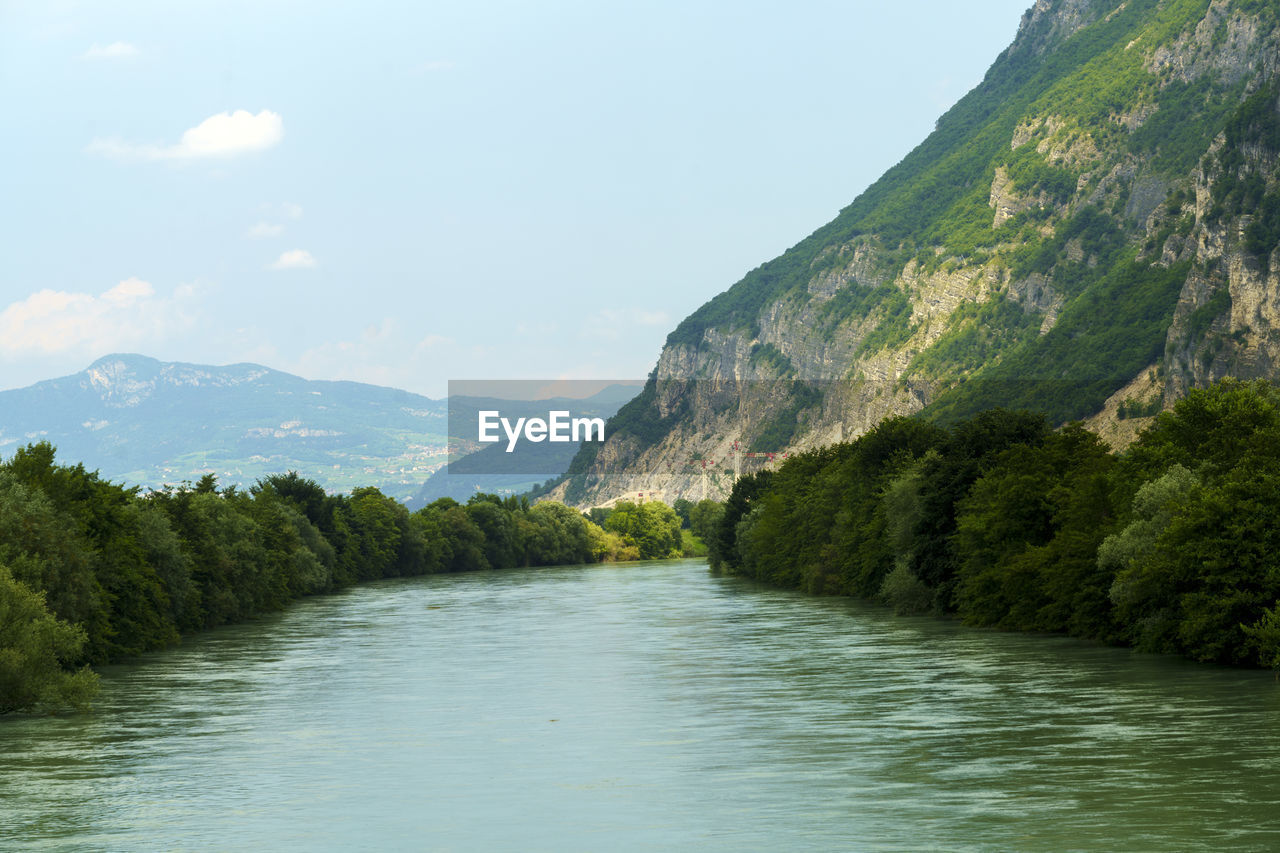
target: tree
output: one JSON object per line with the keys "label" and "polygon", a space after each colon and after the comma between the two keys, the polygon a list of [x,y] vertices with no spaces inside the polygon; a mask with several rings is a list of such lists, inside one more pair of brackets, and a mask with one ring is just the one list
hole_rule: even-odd
{"label": "tree", "polygon": [[969,623],[1032,631],[1065,631],[1084,636],[1109,638],[1114,627],[1108,595],[1114,573],[1096,562],[1097,547],[1113,523],[1108,476],[1115,461],[1097,435],[1074,423],[1049,435],[1038,445],[1016,445],[1000,453],[958,506],[953,548],[959,565],[958,611]]}
{"label": "tree", "polygon": [[13,577],[8,567],[0,564],[0,714],[43,707],[53,709],[67,704],[84,710],[97,689],[98,677],[86,665],[74,671],[65,667],[69,662],[79,660],[86,640],[85,631],[56,618],[45,607],[44,596]]}
{"label": "tree", "polygon": [[689,526],[692,533],[704,542],[709,542],[712,536],[716,535],[721,517],[724,511],[724,503],[710,499],[704,499],[691,506],[689,514]]}
{"label": "tree", "polygon": [[511,568],[521,563],[517,532],[511,512],[500,503],[495,496],[478,495],[471,498],[465,508],[467,513],[483,537],[483,549],[487,563],[492,568]]}
{"label": "tree", "polygon": [[713,569],[736,566],[739,561],[736,538],[737,525],[750,509],[753,501],[766,492],[773,476],[772,472],[763,471],[742,476],[738,479],[725,503],[716,532],[707,540],[710,564]]}
{"label": "tree", "polygon": [[1018,444],[1037,445],[1050,429],[1043,414],[991,409],[955,426],[939,450],[939,455],[922,468],[923,482],[921,516],[914,533],[916,544],[912,568],[916,576],[936,591],[938,607],[943,612],[952,611],[959,566],[950,541],[956,530],[956,507],[982,473],[989,467],[1000,452]]}
{"label": "tree", "polygon": [[674,511],[666,504],[656,501],[638,504],[627,501],[619,501],[606,521],[605,529],[619,534],[625,542],[637,548],[640,559],[663,559],[680,556],[681,552],[680,520]]}

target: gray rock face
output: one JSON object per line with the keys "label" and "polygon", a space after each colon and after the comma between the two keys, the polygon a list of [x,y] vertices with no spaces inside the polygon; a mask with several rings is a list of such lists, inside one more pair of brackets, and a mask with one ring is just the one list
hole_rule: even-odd
{"label": "gray rock face", "polygon": [[1009,49],[1009,53],[1026,52],[1041,56],[1098,18],[1098,4],[1088,0],[1036,0],[1033,6],[1024,13],[1014,44]]}
{"label": "gray rock face", "polygon": [[[1280,378],[1280,248],[1261,258],[1250,252],[1246,237],[1256,211],[1223,208],[1231,187],[1248,180],[1270,195],[1280,193],[1280,140],[1256,133],[1232,144],[1220,132],[1188,172],[1162,165],[1158,157],[1168,139],[1148,148],[1130,141],[1167,109],[1188,109],[1184,102],[1161,94],[1199,80],[1205,100],[1187,111],[1186,122],[1225,103],[1232,109],[1276,80],[1280,40],[1277,9],[1231,0],[1212,0],[1202,16],[1172,29],[1152,11],[1095,60],[1148,76],[1127,95],[1128,101],[1081,106],[1108,79],[1081,65],[1028,101],[1023,113],[1003,120],[1000,147],[979,176],[965,178],[970,194],[947,213],[956,232],[909,233],[828,227],[832,238],[812,255],[806,276],[744,318],[703,328],[695,342],[686,337],[670,341],[658,360],[655,411],[662,437],[647,443],[626,438],[600,452],[577,502],[588,505],[605,500],[623,483],[661,493],[668,500],[701,496],[701,460],[712,460],[711,497],[726,495],[735,465],[745,472],[778,460],[740,458],[734,448],[793,453],[856,437],[887,417],[919,412],[949,390],[1008,356],[997,344],[1008,328],[983,326],[993,317],[1008,325],[1011,302],[1034,340],[1055,330],[1081,293],[1120,262],[1187,271],[1168,326],[1162,356],[1120,380],[1093,423],[1117,443],[1133,439],[1133,425],[1112,429],[1126,394],[1170,404],[1188,390],[1226,376]],[[1085,0],[1037,0],[1002,59],[1048,56],[1082,31],[1133,13],[1126,3]],[[1104,216],[1125,239],[1121,252],[1102,256],[1088,234],[1066,231],[1088,208]],[[992,125],[976,125],[974,139],[993,133]],[[1063,191],[1061,174],[1074,181],[1074,192]],[[1049,260],[1028,265],[1034,251]],[[796,380],[814,392],[795,392]],[[989,353],[976,365],[972,353]]]}
{"label": "gray rock face", "polygon": [[1274,76],[1278,59],[1276,33],[1266,29],[1258,16],[1245,13],[1229,0],[1213,0],[1205,16],[1194,28],[1170,44],[1156,46],[1147,64],[1148,70],[1159,76],[1189,83],[1208,74],[1221,83],[1233,84],[1255,75],[1267,80]]}
{"label": "gray rock face", "polygon": [[197,365],[180,363],[166,363],[144,356],[130,354],[126,355],[110,355],[99,359],[86,369],[81,380],[81,387],[95,391],[107,406],[118,408],[134,407],[153,396],[158,387],[230,387],[253,382],[268,375],[270,371],[257,365],[232,365],[216,370]]}

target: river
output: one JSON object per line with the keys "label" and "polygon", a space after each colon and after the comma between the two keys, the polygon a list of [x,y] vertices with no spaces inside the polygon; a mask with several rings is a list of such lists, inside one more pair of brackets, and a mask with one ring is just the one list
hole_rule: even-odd
{"label": "river", "polygon": [[90,715],[0,718],[0,847],[82,850],[783,850],[1221,850],[1280,848],[1280,685],[1273,674],[1203,666],[1065,639],[984,632],[929,618],[902,618],[857,602],[809,597],[712,575],[701,561],[506,571],[382,582],[300,602],[282,614],[205,633],[138,663],[104,668],[102,694]]}

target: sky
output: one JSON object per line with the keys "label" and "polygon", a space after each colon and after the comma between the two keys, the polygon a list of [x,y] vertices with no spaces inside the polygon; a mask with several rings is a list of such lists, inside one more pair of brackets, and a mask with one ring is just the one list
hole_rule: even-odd
{"label": "sky", "polygon": [[688,313],[826,222],[931,132],[936,117],[976,84],[1014,35],[1028,0],[983,2],[583,2],[393,2],[0,0],[0,231],[0,390],[77,372],[104,354],[133,351],[165,360],[218,364],[252,361],[314,379],[360,380],[442,397],[449,379],[642,378],[653,368],[667,333]]}

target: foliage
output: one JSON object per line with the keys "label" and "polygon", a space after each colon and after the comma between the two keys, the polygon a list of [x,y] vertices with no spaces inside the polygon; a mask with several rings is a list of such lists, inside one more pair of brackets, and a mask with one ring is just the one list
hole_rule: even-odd
{"label": "foliage", "polygon": [[1280,245],[1280,192],[1271,192],[1264,196],[1254,209],[1253,218],[1246,229],[1244,243],[1246,250],[1257,256],[1264,272],[1270,272],[1270,256]]}
{"label": "foliage", "polygon": [[790,359],[784,354],[773,343],[757,343],[752,348],[749,360],[753,366],[766,365],[770,367],[774,373],[782,377],[794,375],[794,367]]}
{"label": "foliage", "polygon": [[704,541],[688,530],[681,530],[681,538],[680,555],[687,558],[706,557],[708,553],[708,549]]}
{"label": "foliage", "polygon": [[1226,381],[1191,393],[1155,420],[1124,455],[1112,454],[1097,436],[1075,423],[1052,432],[1038,415],[992,409],[943,431],[923,420],[890,420],[853,442],[796,456],[769,475],[741,479],[726,503],[712,550],[712,564],[767,582],[817,593],[839,593],[879,599],[900,611],[954,614],[973,624],[1011,630],[1058,632],[1219,663],[1280,666],[1280,519],[1273,508],[1280,502],[1280,390],[1266,384]]}
{"label": "foliage", "polygon": [[[628,442],[633,452],[638,453],[656,444],[664,438],[669,425],[688,412],[688,401],[685,397],[664,417],[658,412],[656,373],[650,375],[641,392],[621,407],[606,423],[605,438],[613,441],[622,440]],[[588,486],[587,477],[603,442],[584,442],[563,476],[544,485],[536,494],[544,494],[559,483],[567,481],[565,500],[570,503],[578,503],[586,496]]]}
{"label": "foliage", "polygon": [[693,535],[704,542],[709,542],[718,529],[724,510],[724,503],[709,499],[704,499],[692,505],[689,511],[689,528]]}
{"label": "foliage", "polygon": [[879,322],[859,343],[855,356],[861,356],[900,346],[907,341],[916,330],[916,325],[911,323],[912,307],[906,294],[896,287],[888,285],[889,291],[880,303],[881,316]]}
{"label": "foliage", "polygon": [[[709,329],[754,329],[761,309],[789,292],[801,292],[812,277],[823,271],[828,247],[842,245],[862,234],[875,234],[886,246],[948,246],[957,237],[959,254],[968,253],[973,224],[983,215],[988,234],[992,217],[983,194],[990,186],[995,164],[1009,158],[1008,142],[1016,126],[1029,115],[1065,114],[1082,127],[1101,130],[1114,125],[1110,115],[1125,110],[1136,93],[1155,92],[1154,79],[1143,69],[1143,52],[1125,49],[1140,34],[1145,44],[1169,38],[1206,3],[1202,0],[1189,0],[1161,5],[1152,0],[1136,0],[1049,50],[1009,49],[1000,56],[980,83],[940,118],[933,133],[829,223],[779,257],[749,272],[743,279],[696,310],[668,336],[667,346],[699,347]],[[1031,162],[1031,153],[1016,154],[1020,179],[1059,199],[1068,181],[1067,169]]]}
{"label": "foliage", "polygon": [[1158,393],[1145,401],[1127,398],[1121,402],[1117,408],[1116,416],[1119,421],[1124,419],[1150,417],[1158,414],[1163,409],[1163,395]]}
{"label": "foliage", "polygon": [[1156,111],[1130,137],[1129,148],[1136,153],[1150,156],[1152,168],[1167,174],[1184,175],[1194,167],[1198,159],[1227,122],[1239,101],[1239,91],[1225,93],[1214,88],[1211,75],[1205,75],[1193,81],[1171,80],[1156,95]]}
{"label": "foliage", "polygon": [[930,415],[946,423],[998,405],[1042,409],[1053,423],[1063,423],[1098,411],[1109,396],[1162,354],[1167,330],[1182,286],[1190,269],[1188,262],[1165,268],[1130,260],[1111,269],[1065,309],[1052,329],[1021,346],[970,380],[939,396],[928,408]]}
{"label": "foliage", "polygon": [[1051,165],[1034,145],[1024,144],[1007,156],[1003,163],[1015,189],[1024,194],[1044,194],[1054,204],[1065,204],[1074,193],[1078,176],[1072,171],[1062,167]]}
{"label": "foliage", "polygon": [[51,445],[43,442],[18,449],[0,468],[0,713],[34,707],[84,706],[96,678],[84,665],[110,662],[173,643],[184,634],[279,609],[301,596],[335,590],[357,582],[440,572],[637,559],[641,553],[668,556],[700,549],[696,536],[683,543],[674,511],[660,504],[646,504],[639,514],[644,523],[626,536],[604,530],[577,511],[558,503],[477,494],[465,507],[445,498],[413,513],[375,488],[360,488],[347,495],[328,495],[319,485],[292,472],[265,478],[246,491],[219,488],[215,477],[146,495],[104,480],[80,466],[58,465]]}
{"label": "foliage", "polygon": [[1105,640],[1115,636],[1107,594],[1112,576],[1097,562],[1095,554],[1116,513],[1110,503],[1108,476],[1114,460],[1097,436],[1075,423],[1046,437],[1040,445],[1019,444],[1004,450],[957,507],[956,535],[952,541],[959,566],[958,613],[970,623],[1024,631],[1056,631]]}
{"label": "foliage", "polygon": [[906,297],[898,287],[890,282],[873,287],[866,287],[854,282],[838,290],[832,297],[821,305],[817,312],[818,319],[829,326],[835,326],[853,317],[860,318],[869,317],[878,309],[882,309],[886,316],[891,316],[897,313],[901,305],[907,303]]}
{"label": "foliage", "polygon": [[1055,289],[1065,296],[1076,296],[1081,290],[1081,285],[1090,278],[1088,262],[1074,264],[1068,259],[1067,246],[1073,241],[1078,241],[1082,255],[1087,259],[1093,257],[1096,265],[1107,269],[1114,263],[1125,244],[1125,236],[1113,217],[1106,214],[1094,205],[1087,205],[1056,228],[1052,238],[1041,241],[1029,241],[1013,252],[1011,274],[1016,278],[1025,278],[1034,273],[1045,275],[1053,274]]}
{"label": "foliage", "polygon": [[[802,413],[821,404],[823,397],[822,391],[814,386],[800,382],[789,383],[786,405],[775,407],[768,418],[748,447],[748,452],[771,452],[787,447],[799,426]],[[779,384],[779,390],[786,386]]]}
{"label": "foliage", "polygon": [[998,294],[985,303],[964,302],[952,314],[945,332],[928,348],[914,358],[909,368],[913,373],[931,378],[974,371],[991,362],[1006,351],[1033,339],[1037,334],[1041,321],[1038,315],[1024,311],[1022,306]]}
{"label": "foliage", "polygon": [[1205,304],[1200,306],[1193,311],[1186,321],[1186,336],[1189,341],[1197,341],[1209,327],[1231,307],[1231,297],[1229,287],[1223,286],[1216,291]]}
{"label": "foliage", "polygon": [[56,708],[67,705],[84,709],[97,688],[97,675],[84,666],[74,670],[66,665],[78,658],[86,638],[84,630],[56,618],[46,609],[43,595],[15,579],[7,567],[0,565],[0,714],[35,708]]}
{"label": "foliage", "polygon": [[679,518],[669,506],[656,500],[638,504],[627,501],[619,501],[605,523],[605,529],[621,536],[624,542],[636,548],[640,559],[661,559],[680,556],[684,552]]}

